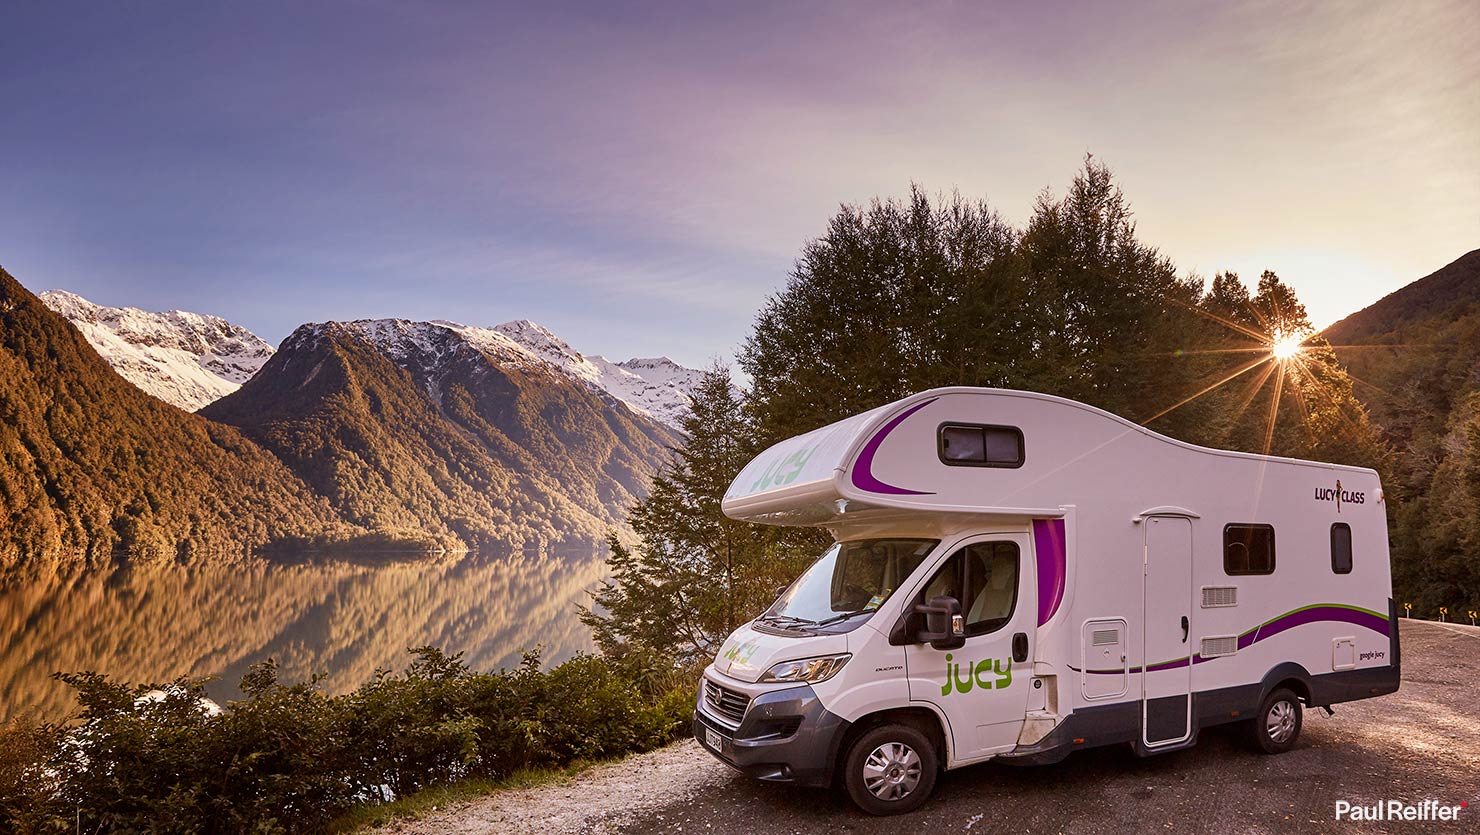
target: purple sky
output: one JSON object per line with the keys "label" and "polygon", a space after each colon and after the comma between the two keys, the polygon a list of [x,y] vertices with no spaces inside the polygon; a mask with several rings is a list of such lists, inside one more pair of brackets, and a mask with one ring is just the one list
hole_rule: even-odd
{"label": "purple sky", "polygon": [[838,4],[526,5],[383,3],[9,3],[0,18],[0,262],[35,291],[60,286],[105,304],[219,313],[277,343],[299,322],[387,315],[486,324],[530,317],[586,350],[614,357],[666,354],[694,366],[733,353],[766,295],[781,286],[802,242],[820,233],[838,203],[906,193],[910,183],[984,197],[1020,223],[1041,188],[1062,189],[1088,150],[1114,167],[1137,211],[1142,235],[1190,272],[1277,270],[1297,287],[1319,325],[1328,323],[1480,245],[1480,3],[1459,1],[1403,4],[1187,3]]}

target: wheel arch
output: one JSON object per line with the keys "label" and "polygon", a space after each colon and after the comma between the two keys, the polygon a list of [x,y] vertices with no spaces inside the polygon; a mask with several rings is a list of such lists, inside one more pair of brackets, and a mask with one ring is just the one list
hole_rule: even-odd
{"label": "wheel arch", "polygon": [[1282,687],[1289,689],[1309,707],[1317,707],[1312,700],[1313,696],[1310,673],[1300,664],[1292,662],[1285,662],[1277,665],[1267,672],[1261,681],[1259,700],[1260,706],[1276,690]]}
{"label": "wheel arch", "polygon": [[946,720],[933,706],[913,705],[905,707],[889,708],[866,714],[851,723],[841,737],[833,758],[832,779],[835,784],[843,771],[843,764],[854,741],[870,730],[879,726],[896,723],[910,725],[925,734],[935,747],[939,765],[943,771],[951,757],[950,736]]}

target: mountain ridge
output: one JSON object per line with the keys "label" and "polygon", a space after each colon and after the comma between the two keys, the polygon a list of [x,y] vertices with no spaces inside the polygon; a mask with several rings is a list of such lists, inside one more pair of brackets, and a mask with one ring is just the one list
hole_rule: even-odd
{"label": "mountain ridge", "polygon": [[1395,453],[1383,477],[1392,496],[1390,537],[1396,586],[1422,611],[1480,597],[1480,502],[1480,250],[1474,250],[1329,327],[1324,331],[1386,442]]}
{"label": "mountain ridge", "polygon": [[[195,411],[234,391],[264,365],[276,349],[250,331],[219,316],[178,310],[151,312],[131,307],[107,307],[65,290],[50,290],[38,295],[47,306],[69,319],[113,368],[144,391],[187,411]],[[395,323],[452,328],[509,362],[542,362],[618,400],[634,411],[677,430],[703,372],[682,366],[668,358],[636,358],[616,363],[598,355],[584,355],[548,329],[524,318],[491,327],[475,326],[444,320],[425,322],[388,318],[351,320],[360,323],[380,323],[373,328],[393,348]]]}
{"label": "mountain ridge", "polygon": [[1335,345],[1373,337],[1404,324],[1438,317],[1453,320],[1464,313],[1453,304],[1457,300],[1463,304],[1480,303],[1480,247],[1463,255],[1437,270],[1390,293],[1368,306],[1347,316],[1324,329],[1322,333]]}
{"label": "mountain ridge", "polygon": [[647,481],[665,464],[677,434],[607,394],[566,375],[495,331],[435,323],[382,319],[305,324],[288,336],[268,364],[239,390],[202,409],[203,415],[237,427],[273,452],[355,524],[371,528],[430,530],[443,547],[516,548],[520,542],[600,541],[609,529],[620,528],[624,510],[646,491]]}
{"label": "mountain ridge", "polygon": [[132,307],[102,306],[66,290],[49,290],[37,295],[43,303],[72,322],[112,367],[141,390],[189,412],[233,391],[260,369],[274,351],[273,347],[244,327],[232,324],[222,317],[179,310],[151,312]]}
{"label": "mountain ridge", "polygon": [[0,524],[0,568],[31,570],[68,564],[107,565],[120,555],[133,562],[190,560],[207,551],[240,553],[277,545],[306,545],[356,533],[280,461],[237,430],[176,409],[142,391],[119,375],[92,347],[79,330],[0,268]]}

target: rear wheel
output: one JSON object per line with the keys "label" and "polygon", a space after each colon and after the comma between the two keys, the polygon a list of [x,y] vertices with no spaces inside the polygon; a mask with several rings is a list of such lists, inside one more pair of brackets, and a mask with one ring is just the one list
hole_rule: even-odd
{"label": "rear wheel", "polygon": [[1302,727],[1303,716],[1300,702],[1297,696],[1288,689],[1280,688],[1271,693],[1265,700],[1257,716],[1250,722],[1248,729],[1251,741],[1257,749],[1267,754],[1278,754],[1289,750],[1294,746]]}
{"label": "rear wheel", "polygon": [[912,726],[900,724],[888,724],[871,729],[857,738],[850,747],[844,762],[844,785],[850,797],[863,811],[876,815],[890,815],[910,812],[920,807],[929,797],[934,787],[938,771],[938,758],[934,746],[925,734]]}

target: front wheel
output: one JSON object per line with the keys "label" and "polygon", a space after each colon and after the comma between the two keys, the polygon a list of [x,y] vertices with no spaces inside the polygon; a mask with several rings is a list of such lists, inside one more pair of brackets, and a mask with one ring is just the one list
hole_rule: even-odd
{"label": "front wheel", "polygon": [[871,729],[856,739],[850,747],[844,762],[844,785],[851,799],[865,812],[875,815],[901,814],[917,809],[928,799],[934,788],[938,771],[938,758],[934,746],[924,733],[909,725],[889,724]]}
{"label": "front wheel", "polygon": [[1249,729],[1250,738],[1256,748],[1266,754],[1284,753],[1294,746],[1302,727],[1302,708],[1298,697],[1290,690],[1281,688],[1274,691],[1265,700],[1258,715],[1250,722]]}

